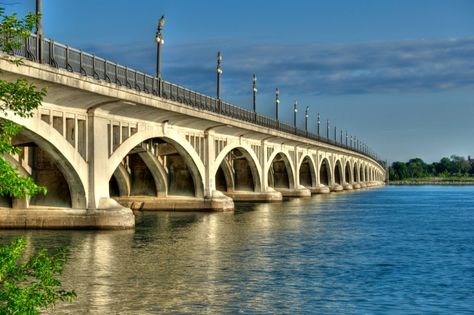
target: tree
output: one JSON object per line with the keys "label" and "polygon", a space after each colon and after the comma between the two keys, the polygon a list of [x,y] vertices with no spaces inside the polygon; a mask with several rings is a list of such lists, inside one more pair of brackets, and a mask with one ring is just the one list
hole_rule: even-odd
{"label": "tree", "polygon": [[[7,196],[21,198],[34,195],[40,193],[46,193],[46,188],[37,186],[31,178],[27,177],[23,177],[19,175],[17,169],[13,168],[3,157],[8,154],[14,155],[21,151],[12,144],[12,139],[22,128],[14,123],[4,119],[0,119],[0,196]],[[0,113],[4,115],[17,115],[21,117],[31,117],[33,110],[37,108],[41,103],[43,98],[46,94],[46,89],[38,90],[34,85],[23,79],[20,79],[15,82],[0,80]],[[28,37],[38,18],[33,14],[29,14],[23,19],[19,20],[15,14],[9,15],[5,15],[5,9],[0,7],[0,50],[7,54],[0,57],[14,63],[19,66],[22,64],[22,60],[11,56],[15,50],[21,48],[21,41]]]}
{"label": "tree", "polygon": [[[50,255],[45,249],[28,259],[24,257],[26,246],[25,240],[20,238],[8,245],[0,248],[0,314],[39,314],[39,310],[52,305],[59,300],[71,300],[77,295],[72,291],[61,290],[61,283],[55,276],[62,274],[62,268],[66,260],[66,249],[60,249]],[[5,119],[0,119],[0,196],[8,196],[20,198],[46,192],[46,188],[37,186],[30,177],[21,177],[17,170],[6,161],[4,156],[17,154],[21,151],[12,144],[13,137],[20,131],[21,127]],[[17,115],[21,117],[31,117],[33,110],[40,106],[43,98],[46,94],[46,89],[39,90],[32,84],[25,80],[20,79],[15,82],[0,80],[0,112],[1,116],[12,115]],[[0,51],[5,52],[0,57],[21,67],[22,60],[12,56],[15,50],[21,47],[21,41],[28,37],[37,20],[36,15],[28,14],[24,19],[20,20],[14,15],[5,15],[4,9],[0,7]]]}
{"label": "tree", "polygon": [[62,273],[63,267],[67,257],[66,251],[63,247],[50,255],[46,250],[42,250],[35,255],[28,259],[25,259],[26,241],[20,238],[7,245],[0,248],[0,314],[39,314],[40,310],[55,304],[58,301],[73,300],[76,296],[75,291],[66,291],[61,288],[61,282],[55,277]]}

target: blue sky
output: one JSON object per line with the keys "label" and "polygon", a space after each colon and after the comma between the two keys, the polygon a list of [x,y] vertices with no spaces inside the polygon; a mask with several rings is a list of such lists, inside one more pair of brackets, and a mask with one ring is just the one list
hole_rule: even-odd
{"label": "blue sky", "polygon": [[[474,155],[474,0],[355,0],[233,1],[135,0],[97,1],[43,0],[45,34],[57,41],[90,51],[128,66],[153,74],[155,66],[155,48],[154,37],[157,21],[162,14],[167,16],[163,61],[163,78],[200,91],[215,95],[215,58],[218,50],[222,50],[224,71],[222,98],[245,107],[251,108],[251,76],[256,72],[258,79],[258,112],[274,116],[274,88],[280,87],[282,120],[292,121],[292,103],[297,100],[301,107],[310,106],[310,128],[314,129],[316,113],[367,142],[371,148],[390,161],[420,157],[430,162],[452,154]],[[22,14],[34,10],[35,0],[0,0],[10,10]],[[303,109],[298,120],[303,127]]]}

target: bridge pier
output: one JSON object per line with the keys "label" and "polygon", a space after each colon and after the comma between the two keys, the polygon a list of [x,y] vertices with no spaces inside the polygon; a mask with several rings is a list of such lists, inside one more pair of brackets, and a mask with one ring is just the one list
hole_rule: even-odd
{"label": "bridge pier", "polygon": [[313,194],[328,194],[330,193],[330,189],[326,185],[320,184],[317,185],[317,186],[309,188]]}
{"label": "bridge pier", "polygon": [[311,195],[311,190],[305,187],[301,186],[302,187],[291,189],[293,188],[275,188],[275,190],[281,193],[283,197],[297,198],[306,197],[310,197]]}
{"label": "bridge pier", "polygon": [[278,202],[282,201],[282,193],[271,188],[270,188],[265,192],[254,192],[242,191],[224,192],[225,195],[231,198],[235,202]]}
{"label": "bridge pier", "polygon": [[343,186],[343,189],[346,190],[353,190],[353,186],[351,184],[347,183],[346,182]]}
{"label": "bridge pier", "polygon": [[188,196],[168,196],[164,197],[142,196],[134,196],[114,197],[115,200],[124,207],[129,208],[135,211],[139,210],[144,211],[209,211],[222,212],[234,210],[234,204],[233,200],[222,193],[218,191],[214,191],[212,198],[203,198]]}
{"label": "bridge pier", "polygon": [[335,184],[331,186],[330,189],[331,192],[340,192],[344,190],[343,186],[339,184]]}

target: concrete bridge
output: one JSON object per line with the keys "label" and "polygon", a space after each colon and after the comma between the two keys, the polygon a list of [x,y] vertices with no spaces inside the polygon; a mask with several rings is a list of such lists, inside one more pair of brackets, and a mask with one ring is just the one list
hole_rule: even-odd
{"label": "concrete bridge", "polygon": [[133,210],[157,210],[161,209],[226,211],[234,209],[234,201],[276,202],[285,197],[305,197],[315,193],[325,193],[356,189],[384,184],[385,170],[368,152],[341,140],[323,138],[272,119],[152,77],[71,48],[44,39],[41,60],[34,60],[38,41],[32,36],[17,54],[27,58],[22,66],[18,67],[7,60],[9,56],[1,55],[0,64],[2,79],[13,80],[25,78],[48,91],[41,107],[34,112],[34,117],[27,119],[8,114],[0,118],[13,121],[25,127],[13,142],[22,148],[21,154],[7,158],[24,175],[32,176],[38,184],[48,187],[48,194],[20,200],[0,197],[0,224],[5,227],[94,227],[111,228],[130,227],[134,225]]}

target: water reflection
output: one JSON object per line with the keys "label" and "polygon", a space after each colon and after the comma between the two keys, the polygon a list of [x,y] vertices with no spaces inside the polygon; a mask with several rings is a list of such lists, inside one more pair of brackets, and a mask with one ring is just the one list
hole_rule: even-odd
{"label": "water reflection", "polygon": [[472,262],[474,258],[473,232],[474,188],[405,190],[390,188],[314,196],[306,199],[295,199],[273,204],[240,204],[234,213],[192,213],[148,212],[138,213],[136,230],[103,232],[91,231],[0,231],[3,243],[21,233],[28,237],[31,250],[65,244],[71,247],[70,260],[65,270],[64,284],[78,293],[78,299],[75,303],[58,305],[53,314],[85,313],[100,314],[213,313],[353,313],[422,312],[459,313],[473,308],[471,296],[474,290]]}

